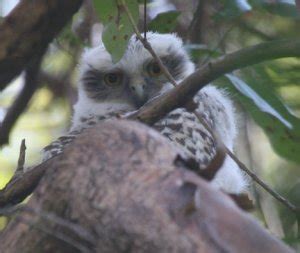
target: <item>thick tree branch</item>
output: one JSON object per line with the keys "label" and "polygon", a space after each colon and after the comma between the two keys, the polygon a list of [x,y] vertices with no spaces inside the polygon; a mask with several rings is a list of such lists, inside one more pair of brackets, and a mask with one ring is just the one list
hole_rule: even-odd
{"label": "thick tree branch", "polygon": [[0,208],[4,208],[17,204],[21,202],[32,193],[38,184],[45,172],[48,166],[48,162],[44,162],[40,164],[31,169],[30,169],[26,172],[20,177],[12,178],[7,184],[0,192]]}
{"label": "thick tree branch", "polygon": [[[197,71],[191,75],[180,84],[169,92],[151,101],[137,111],[128,116],[128,118],[137,119],[147,124],[153,124],[168,113],[176,108],[184,106],[197,92],[207,84],[226,73],[234,70],[243,67],[263,61],[275,59],[283,57],[289,57],[300,56],[300,39],[292,41],[288,40],[262,43],[256,46],[249,47],[230,54],[221,58]],[[20,199],[13,196],[13,195],[26,197],[32,192],[26,191],[24,195],[21,191],[24,187],[27,189],[33,190],[38,183],[42,175],[39,171],[39,167],[35,167],[29,173],[34,174],[36,173],[40,176],[32,176],[33,181],[27,180],[30,176],[25,173],[25,179],[20,178],[18,183],[7,187],[0,191],[0,207],[10,203],[5,200],[11,200]]]}
{"label": "thick tree branch", "polygon": [[[225,152],[236,162],[241,169],[245,172],[256,182],[268,192],[275,198],[287,207],[294,212],[299,213],[299,208],[295,206],[276,192],[273,190],[250,170],[224,145],[222,141],[216,134],[202,119],[200,115],[196,112],[194,107],[192,110],[198,119],[202,124],[210,133],[213,138],[218,144],[218,151],[215,157],[209,166],[203,171],[213,177],[214,175],[222,165],[225,157]],[[163,64],[148,42],[145,35],[143,39],[133,19],[131,14],[124,1],[122,1],[123,6],[126,12],[135,32],[137,37],[148,51],[159,64],[161,68],[165,75],[174,86],[178,86],[176,82],[172,77],[167,69]],[[185,102],[186,103],[181,105],[189,108],[192,100],[193,102],[193,95],[189,100]],[[208,64],[209,68],[212,69],[212,64]],[[205,178],[210,179],[206,176]],[[232,30],[230,28],[228,31]]]}
{"label": "thick tree branch", "polygon": [[37,1],[33,0],[24,0],[19,2],[19,3],[9,15],[4,19],[0,25],[0,90],[4,89],[9,82],[22,71],[25,67],[35,56],[40,54],[48,45],[52,40],[71,18],[74,13],[78,10],[83,0],[41,0]]}
{"label": "thick tree branch", "polygon": [[214,189],[198,176],[181,165],[176,164],[177,152],[167,140],[152,129],[137,122],[115,120],[100,123],[95,127],[86,131],[75,140],[73,144],[67,147],[63,154],[48,163],[47,172],[27,205],[29,209],[38,212],[29,212],[25,210],[16,216],[1,235],[0,244],[6,253],[23,252],[56,252],[73,253],[83,249],[92,252],[149,252],[211,252],[252,253],[257,252],[292,253],[291,249],[272,236],[248,215],[238,209],[226,195]]}
{"label": "thick tree branch", "polygon": [[176,87],[170,91],[151,101],[130,116],[130,118],[139,120],[147,124],[152,125],[167,114],[178,107],[182,107],[193,98],[198,91],[206,85],[227,73],[248,66],[269,60],[287,57],[300,57],[300,42],[299,38],[294,40],[287,40],[268,42],[262,43],[258,45],[245,48],[224,56],[210,63],[196,71],[183,81]]}
{"label": "thick tree branch", "polygon": [[[159,65],[167,79],[172,83],[174,87],[178,85],[176,81],[172,76],[168,69],[163,63],[160,58],[153,49],[151,45],[148,41],[146,35],[146,26],[147,28],[146,21],[146,10],[147,4],[145,0],[144,5],[144,15],[145,13],[144,20],[144,39],[141,35],[129,9],[124,1],[125,0],[121,0],[124,9],[130,21],[136,36],[143,45],[145,49],[149,52]],[[217,172],[221,167],[226,157],[225,150],[220,148],[217,142],[217,147],[216,154],[214,158],[205,169],[199,171],[200,165],[193,159],[188,159],[190,160],[185,162],[190,163],[188,167],[193,170],[197,171],[199,175],[208,180],[212,180]],[[189,106],[191,111],[194,111],[194,104],[190,102]],[[214,138],[216,141],[218,140]]]}

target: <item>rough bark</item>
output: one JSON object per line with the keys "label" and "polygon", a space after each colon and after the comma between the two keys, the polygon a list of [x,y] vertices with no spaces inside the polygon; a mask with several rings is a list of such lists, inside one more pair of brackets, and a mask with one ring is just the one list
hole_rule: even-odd
{"label": "rough bark", "polygon": [[139,123],[121,120],[115,120],[102,123],[84,133],[61,155],[49,162],[45,175],[28,203],[27,208],[34,211],[23,210],[12,220],[0,238],[1,249],[6,253],[27,252],[164,252],[270,252],[274,253],[292,252],[288,247],[273,237],[248,215],[238,209],[228,196],[214,189],[206,182],[178,162],[178,153],[168,141],[153,130]]}
{"label": "rough bark", "polygon": [[7,83],[10,81],[23,70],[26,65],[37,55],[44,51],[52,40],[70,19],[79,8],[83,0],[22,0],[8,16],[3,21],[0,26],[0,90],[6,87]]}

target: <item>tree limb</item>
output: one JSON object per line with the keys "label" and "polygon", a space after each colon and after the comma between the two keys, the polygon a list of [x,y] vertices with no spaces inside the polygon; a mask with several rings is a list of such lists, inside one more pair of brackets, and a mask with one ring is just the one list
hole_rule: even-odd
{"label": "tree limb", "polygon": [[[175,162],[178,154],[172,145],[163,137],[150,128],[137,122],[118,120],[113,120],[100,123],[95,127],[87,130],[74,141],[73,145],[68,146],[62,154],[49,162],[46,174],[26,206],[39,213],[22,211],[8,225],[1,235],[0,244],[6,253],[23,252],[57,252],[70,253],[79,252],[79,249],[87,249],[91,252],[143,252],[147,253],[162,252],[211,252],[252,253],[257,252],[292,253],[290,249],[279,240],[273,237],[252,218],[237,208],[228,196],[216,190],[195,174]],[[55,220],[39,215],[46,212]],[[75,221],[76,227],[72,226]]]}
{"label": "tree limb", "polygon": [[22,71],[25,67],[35,56],[40,54],[60,31],[71,18],[74,13],[78,10],[83,0],[41,0],[37,1],[31,0],[24,0],[20,2],[6,18],[0,23],[0,90],[4,89],[9,82]]}
{"label": "tree limb", "polygon": [[23,173],[21,177],[12,178],[7,184],[0,192],[0,208],[5,208],[10,206],[15,205],[21,202],[32,193],[38,184],[45,172],[48,166],[48,161],[46,161]]}
{"label": "tree limb", "polygon": [[0,124],[0,146],[9,143],[9,135],[11,130],[21,114],[24,112],[33,95],[38,87],[38,74],[42,57],[44,50],[41,55],[37,55],[29,64],[25,72],[25,82],[23,87],[15,100],[7,112],[4,119]]}
{"label": "tree limb", "polygon": [[[209,83],[226,73],[242,67],[258,63],[262,61],[270,60],[283,57],[287,57],[300,56],[300,39],[291,41],[287,40],[262,43],[258,45],[242,49],[220,58],[195,72],[170,91],[151,101],[135,112],[126,117],[130,119],[137,119],[144,123],[151,125],[171,111],[186,104],[199,90]],[[0,191],[0,208],[11,202],[4,201],[14,199],[14,195],[18,196],[21,195],[24,197],[28,196],[31,192],[27,190],[26,195],[21,192],[25,184],[25,188],[33,190],[38,183],[41,177],[38,167],[42,165],[40,165],[32,169],[32,171],[25,173],[25,181],[23,181],[20,177],[19,182]],[[28,173],[38,173],[40,177],[32,176],[33,181],[28,181],[31,175],[26,175]]]}
{"label": "tree limb", "polygon": [[191,101],[197,92],[206,85],[227,73],[248,66],[269,60],[287,57],[300,57],[300,39],[295,39],[293,40],[285,40],[262,43],[254,46],[248,47],[226,55],[210,63],[196,71],[180,83],[178,86],[146,104],[130,116],[130,118],[139,120],[149,125],[153,124],[166,115],[166,114],[179,107],[184,107],[187,102]]}
{"label": "tree limb", "polygon": [[[215,157],[209,165],[204,171],[206,175],[205,178],[210,179],[206,176],[214,177],[214,175],[222,165],[226,153],[234,160],[241,169],[245,172],[256,182],[276,199],[287,207],[292,211],[296,213],[300,212],[300,208],[295,206],[275,191],[273,190],[250,170],[226,147],[222,141],[210,127],[203,121],[201,117],[194,108],[192,110],[198,119],[210,134],[217,143],[217,153]],[[167,69],[163,64],[158,56],[147,41],[146,36],[142,37],[127,6],[123,0],[121,2],[135,32],[137,37],[141,42],[146,50],[150,51],[149,52],[158,63],[168,80],[175,86],[176,88],[177,84]],[[189,107],[186,105],[190,104],[193,99],[194,93],[181,107]],[[210,70],[212,67],[212,63],[208,64]],[[227,34],[232,28],[231,28],[225,33]],[[164,115],[158,119],[161,119]],[[255,48],[257,49],[257,45]]]}

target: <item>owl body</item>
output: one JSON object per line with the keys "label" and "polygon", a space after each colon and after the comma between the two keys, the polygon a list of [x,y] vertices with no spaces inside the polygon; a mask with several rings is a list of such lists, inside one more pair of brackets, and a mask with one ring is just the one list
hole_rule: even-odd
{"label": "owl body", "polygon": [[[128,47],[122,59],[116,65],[112,62],[111,57],[103,45],[87,51],[83,54],[80,70],[80,80],[78,90],[78,101],[74,107],[74,113],[72,126],[68,135],[61,137],[46,148],[44,158],[46,159],[60,153],[82,130],[91,126],[100,121],[122,114],[136,110],[148,101],[160,95],[174,87],[165,76],[159,66],[136,37],[132,36],[129,42]],[[186,155],[196,160],[202,169],[207,167],[216,154],[216,142],[192,111],[188,111],[184,108],[178,108],[167,115],[153,126],[158,131],[176,145]],[[197,113],[201,116],[205,123],[217,133],[228,148],[232,151],[236,132],[234,110],[231,102],[224,91],[210,85],[198,92],[194,98]],[[183,48],[181,39],[172,34],[160,34],[148,32],[146,38],[178,84],[196,69]],[[240,193],[244,191],[246,186],[246,181],[242,173],[234,162],[227,156],[222,166],[210,184],[231,193]]]}

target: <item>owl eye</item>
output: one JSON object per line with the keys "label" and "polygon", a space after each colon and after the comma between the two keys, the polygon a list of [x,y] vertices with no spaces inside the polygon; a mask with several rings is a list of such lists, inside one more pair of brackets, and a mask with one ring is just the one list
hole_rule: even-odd
{"label": "owl eye", "polygon": [[114,86],[119,85],[122,81],[122,75],[118,73],[109,73],[105,75],[104,76],[104,80],[106,84],[110,86]]}
{"label": "owl eye", "polygon": [[155,77],[156,77],[162,74],[162,70],[157,62],[154,62],[150,63],[147,67],[147,71],[150,76]]}

